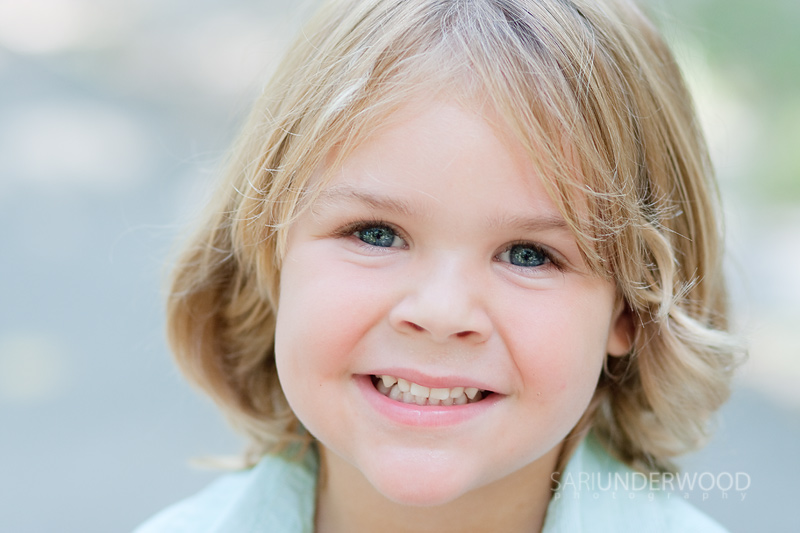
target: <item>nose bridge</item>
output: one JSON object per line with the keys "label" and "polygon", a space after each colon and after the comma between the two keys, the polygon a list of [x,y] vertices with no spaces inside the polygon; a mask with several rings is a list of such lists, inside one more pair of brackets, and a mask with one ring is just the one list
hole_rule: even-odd
{"label": "nose bridge", "polygon": [[474,273],[468,269],[466,261],[453,254],[450,256],[446,256],[435,261],[431,261],[432,265],[428,267],[428,275],[421,275],[427,283],[421,282],[420,286],[426,294],[435,296],[438,291],[454,300],[471,300],[475,295],[471,293],[476,281]]}
{"label": "nose bridge", "polygon": [[483,340],[491,333],[491,322],[485,308],[482,293],[486,288],[482,285],[479,274],[469,267],[469,263],[455,254],[442,254],[436,257],[420,263],[413,276],[409,280],[408,289],[393,311],[392,321],[397,328],[407,332],[413,331],[429,335],[436,341],[441,342],[453,337]]}

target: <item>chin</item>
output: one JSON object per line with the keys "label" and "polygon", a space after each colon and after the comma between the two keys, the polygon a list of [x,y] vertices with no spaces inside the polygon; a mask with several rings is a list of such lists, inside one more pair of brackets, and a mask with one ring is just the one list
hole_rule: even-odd
{"label": "chin", "polygon": [[362,471],[370,484],[387,499],[397,504],[421,507],[434,507],[447,504],[457,499],[481,485],[470,473],[464,470],[462,461],[457,461],[453,458],[444,459],[436,456],[423,456],[414,460],[402,459],[383,461],[371,472],[366,469]]}
{"label": "chin", "polygon": [[387,499],[397,504],[406,506],[419,507],[434,507],[446,505],[456,500],[465,494],[464,490],[450,489],[449,487],[435,486],[439,485],[438,480],[425,479],[418,482],[416,486],[396,486],[383,487],[375,486],[376,489]]}

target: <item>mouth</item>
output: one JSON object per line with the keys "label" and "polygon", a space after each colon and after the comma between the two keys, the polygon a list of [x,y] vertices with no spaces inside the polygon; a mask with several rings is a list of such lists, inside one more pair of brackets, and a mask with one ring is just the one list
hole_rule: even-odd
{"label": "mouth", "polygon": [[382,395],[399,402],[421,406],[446,406],[463,405],[480,402],[495,393],[488,390],[483,390],[473,387],[458,386],[449,388],[429,388],[407,380],[388,375],[371,375],[373,385]]}

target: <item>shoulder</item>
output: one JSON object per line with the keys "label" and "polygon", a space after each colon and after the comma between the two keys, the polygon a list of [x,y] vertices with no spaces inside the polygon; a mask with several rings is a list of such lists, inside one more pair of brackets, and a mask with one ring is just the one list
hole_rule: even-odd
{"label": "shoulder", "polygon": [[679,494],[661,489],[658,475],[649,476],[633,470],[611,457],[596,440],[589,436],[576,450],[557,483],[557,489],[548,508],[544,533],[567,532],[636,532],[644,530],[663,533],[683,532],[726,533],[725,529],[709,517],[689,504]]}
{"label": "shoulder", "polygon": [[228,474],[223,476],[200,492],[163,510],[136,529],[133,533],[219,533],[231,531],[249,531],[254,530],[311,532],[313,523],[317,463],[316,454],[309,453],[302,462],[290,461],[278,456],[266,456],[252,469]]}
{"label": "shoulder", "polygon": [[151,518],[134,531],[134,533],[189,532],[195,532],[200,533],[208,530],[218,516],[224,514],[226,509],[236,500],[246,487],[250,471],[243,471],[234,473],[226,474],[198,493],[166,508]]}

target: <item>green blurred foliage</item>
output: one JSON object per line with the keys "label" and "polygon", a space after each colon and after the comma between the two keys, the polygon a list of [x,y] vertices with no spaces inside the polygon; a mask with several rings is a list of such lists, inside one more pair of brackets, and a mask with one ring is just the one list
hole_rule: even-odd
{"label": "green blurred foliage", "polygon": [[759,203],[775,204],[800,203],[800,0],[670,0],[648,0],[657,12],[664,14],[701,46],[715,78],[723,80],[726,90],[755,117],[756,132],[747,132],[755,144],[749,147],[751,164],[740,172],[738,187],[750,198]]}
{"label": "green blurred foliage", "polygon": [[696,35],[701,39],[711,60],[718,66],[741,78],[745,89],[759,91],[752,97],[773,102],[775,97],[785,98],[797,96],[798,84],[800,77],[800,32],[797,27],[800,20],[800,3],[795,0],[774,0],[761,2],[750,0],[676,0],[674,4],[675,13],[682,17],[681,10],[699,27]]}

